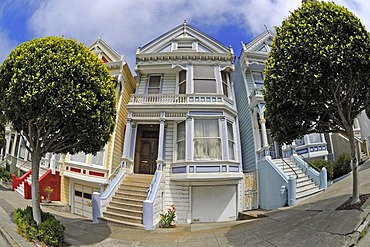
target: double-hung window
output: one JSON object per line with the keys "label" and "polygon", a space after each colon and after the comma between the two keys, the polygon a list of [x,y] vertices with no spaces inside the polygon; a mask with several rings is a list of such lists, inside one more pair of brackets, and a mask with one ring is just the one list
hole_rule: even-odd
{"label": "double-hung window", "polygon": [[186,139],[186,134],[185,121],[184,121],[177,124],[177,142],[176,140],[177,148],[177,160],[184,160],[185,158]]}
{"label": "double-hung window", "polygon": [[159,75],[154,75],[156,76],[151,76],[149,77],[148,88],[148,94],[159,94],[160,92],[160,88],[161,76]]}
{"label": "double-hung window", "polygon": [[219,123],[217,119],[194,119],[194,160],[215,159],[221,159],[221,141],[219,127]]}
{"label": "double-hung window", "polygon": [[263,87],[264,84],[263,73],[258,71],[252,71],[253,80],[256,86],[259,88]]}
{"label": "double-hung window", "polygon": [[233,128],[233,124],[231,122],[227,122],[227,131],[228,145],[228,149],[229,159],[231,160],[235,160],[235,144]]}
{"label": "double-hung window", "polygon": [[186,75],[187,71],[185,70],[183,70],[179,72],[179,94],[186,94]]}
{"label": "double-hung window", "polygon": [[193,78],[194,86],[194,93],[211,93],[215,94],[217,92],[216,81],[214,71],[214,67],[212,66],[195,66],[193,67],[194,71],[194,80]]}
{"label": "double-hung window", "polygon": [[229,97],[229,93],[228,80],[228,73],[224,71],[221,71],[222,86],[223,90],[223,94],[227,97]]}

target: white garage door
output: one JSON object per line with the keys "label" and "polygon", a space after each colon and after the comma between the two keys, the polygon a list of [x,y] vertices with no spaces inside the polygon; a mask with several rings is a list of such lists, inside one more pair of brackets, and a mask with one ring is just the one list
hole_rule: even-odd
{"label": "white garage door", "polygon": [[225,221],[236,220],[237,212],[237,200],[236,193],[237,189],[236,185],[230,185],[226,186],[192,186],[192,222],[216,222]]}
{"label": "white garage door", "polygon": [[92,196],[93,192],[98,192],[100,188],[94,188],[89,186],[85,186],[80,184],[75,184],[74,199],[74,213],[85,217],[92,218]]}

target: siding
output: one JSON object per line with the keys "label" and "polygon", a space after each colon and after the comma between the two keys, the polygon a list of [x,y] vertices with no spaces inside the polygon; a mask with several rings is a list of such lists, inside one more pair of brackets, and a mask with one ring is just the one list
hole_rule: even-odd
{"label": "siding", "polygon": [[164,73],[162,84],[162,94],[171,94],[171,95],[175,94],[176,88],[176,73],[166,73],[165,75]]}
{"label": "siding", "polygon": [[[248,97],[243,75],[243,73],[239,61],[236,65],[236,69],[234,73],[234,83],[236,98],[236,103],[238,112],[239,126],[240,133],[242,158],[243,165],[243,170],[254,171],[256,170],[256,161],[254,144],[253,129],[252,116],[251,111],[249,107]],[[249,72],[249,77],[246,78],[252,80],[252,79]]]}
{"label": "siding", "polygon": [[[60,194],[61,201],[62,203],[69,204],[69,178],[64,176],[61,176],[61,192],[60,190],[61,196]],[[62,167],[64,170],[64,165]]]}

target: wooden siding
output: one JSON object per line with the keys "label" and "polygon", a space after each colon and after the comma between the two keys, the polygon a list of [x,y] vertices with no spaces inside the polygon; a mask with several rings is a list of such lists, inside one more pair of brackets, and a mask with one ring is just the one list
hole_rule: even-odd
{"label": "wooden siding", "polygon": [[174,141],[173,143],[174,128],[173,121],[168,121],[167,123],[167,127],[165,130],[165,138],[164,155],[165,163],[167,164],[171,164],[173,161],[173,149]]}
{"label": "wooden siding", "polygon": [[176,73],[166,73],[165,75],[164,73],[162,84],[162,94],[171,94],[171,95],[175,94],[176,90]]}
{"label": "wooden siding", "polygon": [[123,96],[120,92],[118,96],[119,98],[121,95],[121,102],[120,109],[117,108],[118,112],[118,117],[116,125],[115,136],[115,140],[112,161],[112,171],[121,164],[124,141],[125,130],[126,126],[126,120],[128,113],[126,106],[130,99],[130,95],[134,92],[136,86],[136,82],[131,73],[127,64],[126,64],[123,71],[124,85]]}
{"label": "wooden siding", "polygon": [[[61,187],[60,194],[61,192],[60,198],[62,203],[69,204],[69,178],[64,176],[61,176]],[[63,168],[65,167],[63,166],[62,166]]]}
{"label": "wooden siding", "polygon": [[[254,143],[252,118],[251,111],[249,107],[248,97],[245,85],[243,74],[241,67],[239,63],[237,63],[235,72],[234,73],[234,83],[239,122],[239,127],[240,133],[242,158],[243,166],[243,170],[255,171],[256,167],[256,163]],[[247,77],[251,80],[251,76]]]}

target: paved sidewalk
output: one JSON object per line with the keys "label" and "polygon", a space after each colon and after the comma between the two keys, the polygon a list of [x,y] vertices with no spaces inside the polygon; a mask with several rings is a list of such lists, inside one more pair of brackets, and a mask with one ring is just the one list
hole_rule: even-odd
{"label": "paved sidewalk", "polygon": [[[352,192],[352,177],[349,176],[330,186],[327,190],[298,203],[299,204],[293,207],[266,212],[267,217],[255,220],[218,223],[183,225],[173,229],[157,229],[153,231],[147,231],[107,225],[103,223],[95,224],[88,220],[72,214],[58,212],[45,208],[43,210],[51,212],[66,226],[65,235],[65,241],[72,246],[184,246],[188,247],[195,246],[286,246],[333,246],[338,247],[356,245],[360,234],[356,231],[370,214],[370,199],[364,204],[361,211],[357,210],[340,211],[334,210],[349,198]],[[12,221],[12,213],[17,206],[23,208],[32,203],[30,200],[24,200],[17,194],[0,186],[0,233],[4,234],[11,246],[36,246],[27,242],[15,232],[15,225]],[[362,195],[370,192],[370,160],[360,167],[360,191]],[[370,246],[370,233],[358,242],[358,246]]]}

